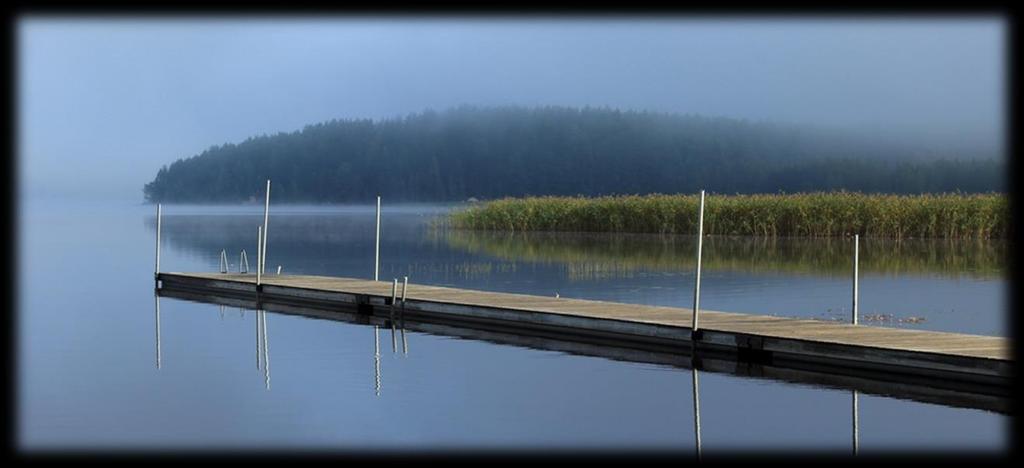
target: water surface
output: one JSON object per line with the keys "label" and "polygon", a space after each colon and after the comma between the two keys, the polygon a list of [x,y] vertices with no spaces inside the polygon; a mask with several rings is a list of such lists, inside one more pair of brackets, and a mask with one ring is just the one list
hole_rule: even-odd
{"label": "water surface", "polygon": [[[255,311],[160,298],[160,364],[158,368],[153,283],[155,228],[152,206],[106,203],[55,204],[28,200],[21,205],[18,355],[18,442],[29,449],[90,448],[258,449],[263,448],[370,449],[656,449],[695,450],[691,371],[671,366],[627,362],[409,331],[407,354],[392,352],[390,330],[380,330],[379,388],[375,379],[374,328],[364,325],[266,313],[269,368],[257,368]],[[384,206],[380,279],[408,276],[411,282],[487,290],[688,307],[692,302],[694,240],[686,237],[477,233],[432,227],[431,220],[447,206]],[[861,310],[864,315],[891,317],[875,325],[1005,336],[1005,244],[864,240],[861,246]],[[849,241],[838,240],[710,238],[704,246],[701,306],[713,310],[848,320],[850,300]],[[704,372],[700,374],[701,438],[704,454],[748,449],[851,451],[851,391]],[[371,278],[373,274],[373,207],[271,207],[267,271]],[[859,397],[859,453],[899,450],[1004,450],[1007,446],[1007,415],[862,393]],[[236,271],[239,251],[245,248],[255,266],[256,228],[262,221],[262,207],[164,206],[162,271],[216,271],[222,248]]]}

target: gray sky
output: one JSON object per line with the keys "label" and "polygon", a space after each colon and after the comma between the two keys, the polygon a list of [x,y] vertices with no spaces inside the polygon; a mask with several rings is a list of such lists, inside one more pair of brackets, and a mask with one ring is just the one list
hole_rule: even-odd
{"label": "gray sky", "polygon": [[24,16],[18,28],[19,158],[23,194],[55,196],[102,195],[142,201],[142,185],[151,180],[160,166],[198,153],[212,145],[239,141],[254,135],[301,129],[305,125],[335,118],[362,117],[381,118],[465,104],[602,106],[901,131],[996,146],[1003,133],[1005,22],[998,17],[896,19],[868,18],[714,19],[708,17],[652,19],[428,18],[224,18],[64,18]]}

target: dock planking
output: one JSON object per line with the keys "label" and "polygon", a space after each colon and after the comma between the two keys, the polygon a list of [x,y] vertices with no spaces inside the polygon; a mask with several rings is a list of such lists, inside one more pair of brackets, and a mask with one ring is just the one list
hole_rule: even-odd
{"label": "dock planking", "polygon": [[[502,323],[508,326],[556,331],[570,338],[574,335],[596,336],[637,344],[680,345],[680,352],[692,352],[692,347],[736,351],[761,360],[794,360],[939,378],[1005,385],[1011,376],[1012,359],[1009,340],[1005,338],[919,330],[899,329],[814,320],[701,310],[699,331],[692,333],[691,309],[459,289],[410,283],[406,293],[406,313],[472,322]],[[267,275],[262,278],[259,297],[323,305],[362,306],[369,314],[388,314],[392,288],[392,282],[307,275]],[[255,297],[257,292],[255,275],[212,273],[160,273],[157,277],[159,287]]]}

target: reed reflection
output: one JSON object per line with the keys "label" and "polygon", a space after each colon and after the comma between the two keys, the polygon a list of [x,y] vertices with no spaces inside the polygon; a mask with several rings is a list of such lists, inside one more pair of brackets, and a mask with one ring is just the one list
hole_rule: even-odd
{"label": "reed reflection", "polygon": [[[694,236],[597,233],[496,232],[459,230],[436,230],[431,233],[455,249],[478,254],[484,254],[507,260],[566,264],[570,279],[629,278],[642,271],[675,271],[687,268],[696,262]],[[887,239],[861,239],[860,269],[863,273],[893,275],[938,275],[948,277],[1000,278],[1005,274],[1006,242],[1001,240]],[[714,271],[772,272],[839,277],[849,273],[848,245],[845,239],[711,236],[704,240],[702,269]]]}

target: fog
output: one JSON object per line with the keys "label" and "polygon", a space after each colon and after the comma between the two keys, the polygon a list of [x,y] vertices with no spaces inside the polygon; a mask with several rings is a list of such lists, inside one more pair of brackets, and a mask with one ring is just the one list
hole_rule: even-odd
{"label": "fog", "polygon": [[592,106],[697,114],[858,129],[866,135],[895,135],[968,149],[1001,152],[1004,120],[1006,22],[998,17],[884,18],[594,18],[356,17],[120,18],[23,16],[18,21],[16,50],[17,134],[21,193],[32,196],[102,196],[142,202],[142,185],[151,180],[159,167],[217,144],[240,141],[251,136],[298,130],[305,125],[336,118],[383,118],[461,105]]}

